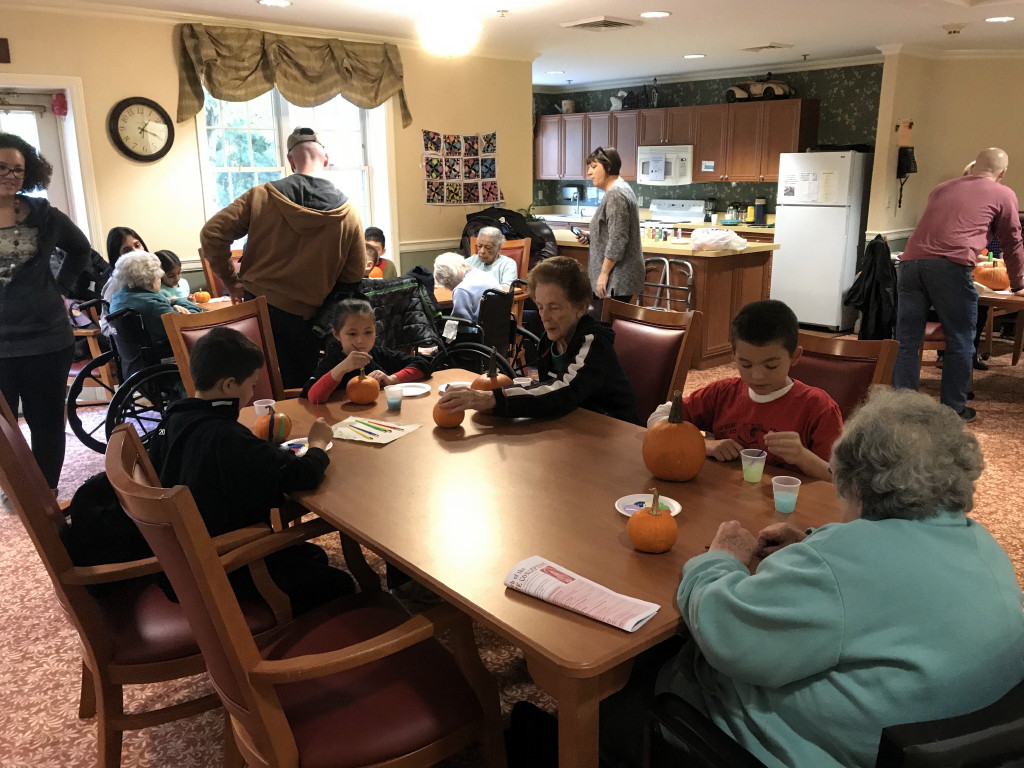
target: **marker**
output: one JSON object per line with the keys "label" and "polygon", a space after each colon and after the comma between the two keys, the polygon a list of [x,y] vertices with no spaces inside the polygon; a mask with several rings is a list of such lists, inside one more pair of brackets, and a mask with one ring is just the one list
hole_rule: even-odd
{"label": "marker", "polygon": [[[387,429],[392,430],[404,431],[404,428],[396,425],[390,424],[386,424],[373,421],[367,419],[366,421],[370,423]],[[359,423],[363,423],[362,421]]]}
{"label": "marker", "polygon": [[388,428],[373,424],[373,423],[362,420],[357,420],[357,424],[358,423],[370,428],[379,432],[389,432],[392,431]]}
{"label": "marker", "polygon": [[350,424],[346,424],[345,426],[360,435],[366,437],[373,439],[375,438],[375,434],[358,428]]}

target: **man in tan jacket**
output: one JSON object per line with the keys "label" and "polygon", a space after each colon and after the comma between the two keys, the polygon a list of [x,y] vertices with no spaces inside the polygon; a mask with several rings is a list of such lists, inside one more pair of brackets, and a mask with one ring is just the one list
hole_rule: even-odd
{"label": "man in tan jacket", "polygon": [[[318,175],[328,164],[328,154],[311,128],[296,128],[287,139],[288,159],[294,172],[290,177],[253,187],[211,218],[200,232],[201,254],[224,281],[234,300],[266,296],[284,387],[302,387],[315,365],[320,343],[310,328],[310,320],[335,286],[356,290],[364,274],[365,252],[363,230],[358,212],[332,183]],[[230,261],[232,243],[248,234],[240,269],[236,275]]]}

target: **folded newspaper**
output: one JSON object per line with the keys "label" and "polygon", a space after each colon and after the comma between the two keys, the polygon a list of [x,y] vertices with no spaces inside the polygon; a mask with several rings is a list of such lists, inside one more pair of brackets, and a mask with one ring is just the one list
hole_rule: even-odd
{"label": "folded newspaper", "polygon": [[622,595],[574,573],[540,556],[532,556],[517,563],[503,580],[506,587],[529,594],[551,603],[630,632],[635,631],[653,617],[660,608],[657,604]]}

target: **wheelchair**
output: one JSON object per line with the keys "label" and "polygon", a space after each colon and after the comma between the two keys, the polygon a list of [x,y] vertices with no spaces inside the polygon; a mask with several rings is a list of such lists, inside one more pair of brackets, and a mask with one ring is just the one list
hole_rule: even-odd
{"label": "wheelchair", "polygon": [[[161,355],[161,351],[153,343],[139,313],[129,308],[107,316],[107,322],[112,330],[110,350],[103,352],[84,365],[69,387],[66,410],[68,423],[76,437],[85,445],[96,452],[104,453],[109,436],[119,424],[128,423],[136,429],[144,443],[148,441],[162,420],[169,404],[186,396],[177,364]],[[105,416],[90,427],[80,411],[94,406],[80,401],[86,388],[102,389],[109,400]],[[115,368],[118,385],[109,383],[112,377],[103,373]],[[101,302],[95,301],[81,303],[78,308],[86,309]]]}

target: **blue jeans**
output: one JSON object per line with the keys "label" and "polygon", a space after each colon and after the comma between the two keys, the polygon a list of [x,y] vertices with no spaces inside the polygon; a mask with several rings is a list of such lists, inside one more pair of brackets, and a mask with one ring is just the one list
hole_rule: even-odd
{"label": "blue jeans", "polygon": [[966,407],[975,351],[973,343],[977,316],[977,293],[973,285],[972,268],[943,259],[901,261],[898,271],[898,309],[895,339],[900,343],[892,381],[896,388],[918,389],[920,372],[918,351],[923,341],[927,313],[930,307],[935,308],[945,336],[945,350],[941,381],[940,402],[959,413]]}

